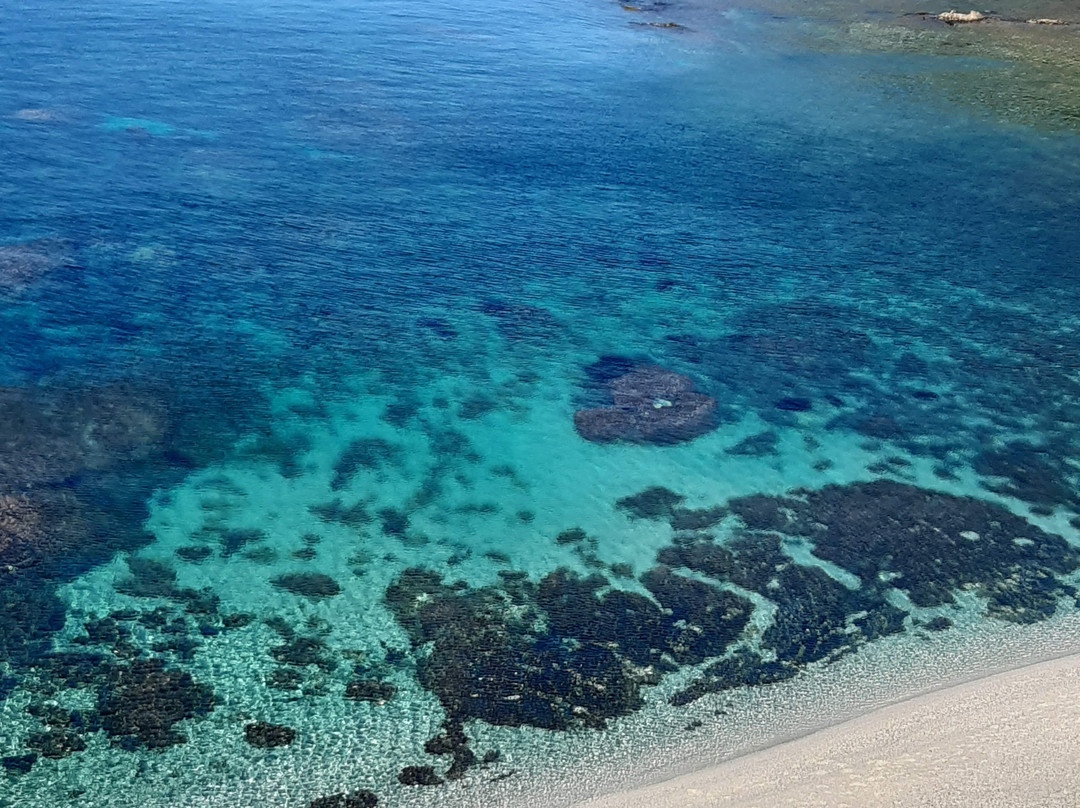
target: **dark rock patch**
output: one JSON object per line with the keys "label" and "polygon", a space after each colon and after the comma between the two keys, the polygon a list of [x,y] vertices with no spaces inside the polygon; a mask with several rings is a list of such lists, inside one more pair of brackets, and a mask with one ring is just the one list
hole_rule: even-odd
{"label": "dark rock patch", "polygon": [[398,773],[398,780],[402,785],[413,786],[434,786],[443,784],[444,780],[436,774],[433,767],[429,766],[406,766]]}
{"label": "dark rock patch", "polygon": [[332,653],[326,643],[316,637],[298,636],[291,636],[283,644],[270,649],[270,655],[279,664],[297,667],[304,667],[313,665],[325,671],[333,671],[337,666],[337,660]]}
{"label": "dark rock patch", "polygon": [[146,461],[159,451],[169,425],[168,413],[161,401],[129,385],[116,385],[78,389],[0,388],[0,491],[24,490],[33,485],[62,483],[84,473],[116,468],[119,464]]}
{"label": "dark rock patch", "polygon": [[425,742],[424,751],[432,755],[449,755],[461,748],[468,745],[469,741],[462,725],[458,722],[444,721],[440,733]]}
{"label": "dark rock patch", "polygon": [[731,656],[710,665],[704,670],[703,674],[669,699],[669,703],[675,706],[684,706],[710,693],[721,692],[739,687],[767,685],[790,679],[799,673],[798,667],[780,662],[766,662],[756,653],[740,649]]}
{"label": "dark rock patch", "polygon": [[378,804],[378,798],[376,794],[367,790],[358,790],[350,792],[343,792],[314,799],[308,804],[307,808],[375,808]]}
{"label": "dark rock patch", "polygon": [[264,722],[254,722],[246,725],[244,729],[245,739],[247,743],[256,748],[273,748],[291,745],[296,738],[296,731],[290,727]]}
{"label": "dark rock patch", "polygon": [[669,519],[670,526],[677,531],[700,531],[714,526],[724,519],[728,513],[727,509],[721,506],[702,509],[690,509],[682,508],[676,509]]}
{"label": "dark rock patch", "polygon": [[214,697],[210,688],[195,681],[189,673],[165,668],[161,660],[135,660],[130,665],[110,671],[108,681],[99,694],[98,707],[104,731],[125,748],[162,748],[185,742],[187,738],[174,727],[180,721],[207,715],[214,707]]}
{"label": "dark rock patch", "polygon": [[606,390],[613,381],[632,372],[637,367],[643,363],[639,359],[616,355],[603,355],[595,362],[585,367],[585,374],[590,383],[597,388]]}
{"label": "dark rock patch", "polygon": [[[767,685],[793,678],[808,665],[832,662],[876,640],[904,631],[911,616],[885,597],[893,586],[902,590],[921,608],[952,603],[954,592],[973,589],[987,599],[989,616],[1022,623],[1044,619],[1076,591],[1060,577],[1080,569],[1080,554],[1059,537],[1044,532],[997,505],[887,481],[795,490],[784,496],[752,495],[726,504],[744,526],[722,544],[700,532],[682,532],[657,555],[658,565],[640,577],[650,596],[613,588],[606,577],[556,570],[534,584],[524,575],[500,577],[500,586],[471,588],[461,582],[447,584],[438,573],[409,569],[386,591],[386,602],[419,653],[418,680],[444,705],[448,729],[428,742],[428,753],[456,755],[446,779],[457,777],[476,762],[474,754],[460,751],[465,735],[450,733],[474,718],[505,727],[526,725],[555,730],[604,726],[606,721],[641,708],[641,690],[682,665],[706,663],[701,673],[670,700],[677,706],[728,688]],[[701,523],[727,512],[722,507],[690,513],[677,493],[659,487],[619,501],[619,507],[640,518],[674,520],[688,513]],[[755,609],[745,590],[771,602],[771,620],[759,637],[760,652],[737,645]],[[795,562],[799,544],[833,566]],[[950,625],[942,618],[915,624],[937,631]],[[583,533],[570,533],[565,543],[579,547],[588,542]]]}
{"label": "dark rock patch", "polygon": [[883,440],[899,441],[906,436],[906,431],[900,422],[891,415],[883,414],[872,414],[857,418],[853,421],[852,426],[856,432],[867,437]]}
{"label": "dark rock patch", "polygon": [[556,544],[563,546],[584,542],[588,538],[586,533],[582,528],[575,527],[560,532],[556,537]]}
{"label": "dark rock patch", "polygon": [[20,243],[0,245],[0,292],[10,295],[18,294],[50,272],[70,262],[69,245],[59,239],[39,239]]}
{"label": "dark rock patch", "polygon": [[293,594],[317,600],[335,596],[341,593],[341,587],[334,579],[327,575],[320,573],[299,572],[280,575],[271,580],[271,584],[276,588],[282,589]]}
{"label": "dark rock patch", "polygon": [[87,744],[80,734],[69,727],[48,727],[46,731],[32,734],[27,740],[26,747],[31,752],[46,758],[55,759],[62,759],[74,753],[84,751]]}
{"label": "dark rock patch", "polygon": [[266,533],[257,529],[247,529],[233,528],[221,530],[219,534],[221,547],[221,554],[223,558],[228,558],[240,551],[248,545],[260,542],[266,539]]}
{"label": "dark rock patch", "polygon": [[269,675],[266,680],[266,684],[269,688],[282,691],[298,691],[303,683],[303,675],[298,671],[288,668],[275,668]]}
{"label": "dark rock patch", "polygon": [[133,557],[129,557],[126,562],[131,574],[128,578],[123,579],[116,584],[116,590],[120,593],[142,598],[172,598],[177,596],[176,581],[176,571],[166,564],[148,559]]}
{"label": "dark rock patch", "polygon": [[766,533],[741,535],[724,547],[706,542],[666,548],[658,555],[660,561],[673,567],[684,567],[719,581],[728,581],[773,601],[777,607],[773,622],[762,635],[761,646],[775,652],[778,661],[793,667],[822,660],[831,661],[878,637],[902,631],[905,613],[889,604],[874,590],[851,590],[833,579],[820,568],[797,565],[783,553],[778,536]]}
{"label": "dark rock patch", "polygon": [[673,574],[665,567],[656,567],[642,576],[642,582],[670,616],[667,629],[667,650],[679,664],[697,664],[711,657],[721,655],[744,629],[753,610],[752,604],[743,597],[697,580]]}
{"label": "dark rock patch", "polygon": [[330,486],[334,492],[346,487],[351,479],[362,469],[376,471],[388,465],[395,465],[400,462],[401,448],[382,438],[363,438],[352,441],[340,455],[333,467],[333,475]]}
{"label": "dark rock patch", "polygon": [[942,616],[937,616],[923,623],[922,622],[923,627],[931,631],[937,632],[946,630],[953,626],[953,621],[946,617]]}
{"label": "dark rock patch", "polygon": [[24,754],[7,756],[0,758],[0,768],[11,774],[18,775],[29,773],[39,757],[36,753],[28,753]]}
{"label": "dark rock patch", "polygon": [[795,412],[806,412],[812,410],[812,403],[810,399],[801,397],[785,397],[778,400],[774,405],[775,408],[782,411]]}
{"label": "dark rock patch", "polygon": [[616,507],[627,512],[632,518],[656,520],[667,520],[676,531],[694,531],[706,529],[720,522],[728,513],[724,507],[717,507],[702,509],[690,509],[682,507],[683,496],[661,486],[654,486],[633,495],[616,500]]}
{"label": "dark rock patch", "polygon": [[430,652],[417,667],[420,683],[439,698],[450,720],[462,723],[473,718],[495,725],[565,729],[579,725],[602,727],[607,719],[638,710],[642,702],[639,687],[614,651],[586,641],[574,644],[563,643],[558,636],[541,631],[531,586],[526,580],[504,591],[491,586],[478,589],[444,584],[437,573],[411,568],[386,590],[386,602],[417,648],[430,645]]}
{"label": "dark rock patch", "polygon": [[222,621],[223,627],[229,630],[241,628],[248,626],[255,620],[254,615],[247,613],[232,613],[223,616]]}
{"label": "dark rock patch", "polygon": [[407,513],[401,510],[390,507],[381,509],[378,513],[381,529],[385,535],[403,539],[407,536],[409,528],[409,517]]}
{"label": "dark rock patch", "polygon": [[178,548],[175,552],[176,556],[182,560],[191,563],[200,563],[210,557],[212,550],[204,545],[188,545]]}
{"label": "dark rock patch", "polygon": [[425,743],[425,752],[434,755],[451,755],[453,759],[450,767],[447,771],[445,776],[448,781],[453,781],[461,779],[471,767],[483,763],[470,748],[468,739],[461,724],[452,720],[448,720],[443,723],[441,732]]}
{"label": "dark rock patch", "polygon": [[732,501],[729,505],[752,528],[780,531],[812,540],[815,554],[856,574],[868,588],[878,587],[883,576],[890,578],[891,585],[903,589],[917,606],[932,607],[954,602],[953,591],[973,587],[990,600],[989,614],[1023,623],[1054,611],[1058,597],[1075,594],[1074,589],[1056,577],[1080,569],[1080,555],[1061,538],[1037,528],[1001,506],[968,497],[958,497],[886,480],[872,482],[797,492],[791,497],[758,497]]}
{"label": "dark rock patch", "polygon": [[309,511],[322,521],[341,524],[354,528],[359,528],[369,523],[372,519],[371,515],[362,502],[347,507],[339,498],[327,503],[310,506]]}
{"label": "dark rock patch", "polygon": [[350,700],[366,702],[383,703],[393,698],[397,691],[396,687],[390,683],[372,679],[358,679],[348,683],[345,690],[345,698]]}
{"label": "dark rock patch", "polygon": [[613,589],[601,595],[599,591],[609,583],[602,575],[596,574],[583,578],[568,570],[559,569],[544,577],[537,588],[536,599],[547,615],[548,625],[553,634],[615,648],[618,653],[639,666],[655,665],[668,670],[672,666],[662,658],[669,650],[674,633],[672,623],[654,601],[636,592]]}
{"label": "dark rock patch", "polygon": [[748,437],[726,450],[726,453],[735,456],[762,457],[776,454],[779,435],[774,430],[767,430]]}
{"label": "dark rock patch", "polygon": [[659,520],[671,518],[685,499],[682,495],[660,486],[653,486],[636,494],[624,497],[616,501],[616,507],[625,511],[634,518]]}
{"label": "dark rock patch", "polygon": [[465,420],[474,420],[482,417],[494,411],[498,408],[498,404],[494,399],[484,395],[477,395],[469,398],[462,402],[458,410],[459,417]]}
{"label": "dark rock patch", "polygon": [[[603,727],[608,719],[631,713],[642,706],[641,685],[657,683],[659,674],[683,663],[696,663],[723,653],[745,627],[752,609],[750,602],[729,591],[657,568],[642,578],[660,604],[642,594],[607,588],[608,581],[600,574],[583,578],[567,570],[556,570],[535,585],[522,578],[501,590],[491,587],[472,589],[445,585],[436,573],[411,569],[386,591],[387,604],[418,646],[431,647],[419,668],[420,683],[438,696],[448,714],[447,728],[459,728],[465,721],[477,718],[496,725],[514,726],[527,725],[561,731],[576,726]],[[428,742],[429,753],[456,755],[448,779],[476,763],[475,755],[459,750],[463,733],[456,739],[447,731]]]}

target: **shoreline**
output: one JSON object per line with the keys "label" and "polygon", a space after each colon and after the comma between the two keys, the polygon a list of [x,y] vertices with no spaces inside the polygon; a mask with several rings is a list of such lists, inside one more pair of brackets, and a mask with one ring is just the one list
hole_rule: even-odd
{"label": "shoreline", "polygon": [[1073,765],[1080,752],[1080,654],[1073,653],[919,694],[801,736],[661,782],[576,803],[575,808],[701,808],[716,806],[744,808],[786,805],[813,806],[857,805],[863,808],[876,806],[973,805],[1051,808],[1073,804],[1080,782]]}

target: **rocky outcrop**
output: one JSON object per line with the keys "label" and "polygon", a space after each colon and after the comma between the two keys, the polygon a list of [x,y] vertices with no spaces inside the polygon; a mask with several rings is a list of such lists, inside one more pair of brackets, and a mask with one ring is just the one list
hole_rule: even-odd
{"label": "rocky outcrop", "polygon": [[585,440],[599,443],[624,442],[664,445],[691,440],[716,428],[716,400],[694,390],[694,382],[689,378],[657,366],[647,365],[635,369],[610,381],[608,385],[612,405],[580,410],[574,414],[575,429]]}

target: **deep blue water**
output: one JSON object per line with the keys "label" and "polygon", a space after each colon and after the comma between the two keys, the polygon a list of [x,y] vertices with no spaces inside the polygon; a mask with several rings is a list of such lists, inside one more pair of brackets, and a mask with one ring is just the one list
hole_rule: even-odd
{"label": "deep blue water", "polygon": [[[1080,221],[1077,138],[1016,128],[899,92],[891,75],[990,65],[811,52],[753,10],[678,5],[648,20],[678,19],[688,30],[647,29],[616,3],[582,0],[535,5],[489,0],[437,3],[66,2],[0,4],[0,239],[1,384],[0,501],[14,501],[0,553],[11,569],[0,581],[8,611],[0,693],[10,690],[0,731],[0,804],[97,804],[135,770],[149,772],[141,804],[255,804],[236,783],[256,753],[242,743],[244,721],[285,717],[349,739],[321,748],[305,728],[273,791],[297,806],[338,785],[370,788],[390,805],[419,799],[393,776],[404,765],[448,765],[421,748],[452,709],[438,674],[423,673],[432,639],[382,595],[406,567],[428,568],[482,592],[460,609],[515,591],[507,567],[534,582],[561,566],[658,599],[645,574],[664,545],[706,540],[671,522],[679,507],[633,520],[615,501],[655,484],[676,490],[701,509],[732,497],[885,478],[906,486],[897,503],[936,490],[959,498],[896,513],[951,525],[1016,514],[1047,530],[1054,551],[983,567],[965,556],[933,586],[973,589],[1002,608],[975,619],[1029,625],[1075,608],[1072,548],[1080,499],[1075,492]],[[611,378],[650,363],[685,375],[716,402],[715,431],[676,446],[588,444],[573,430],[573,410],[607,404]],[[300,627],[321,619],[335,651],[363,646],[366,662],[277,662],[326,683],[262,690],[247,704],[236,681],[269,681],[275,608]],[[332,722],[353,664],[355,675],[394,682],[408,727],[399,746],[365,746]],[[138,732],[147,715],[110,723],[142,686],[161,702],[147,658],[218,693],[213,709],[193,690],[179,708],[187,742]],[[603,653],[566,627],[544,634],[532,651],[560,670],[606,671]],[[512,723],[555,730],[547,701],[531,714],[489,719],[462,708],[474,745],[516,742],[490,729]],[[893,517],[840,487],[828,514],[856,512],[867,535],[887,534]],[[193,647],[162,646],[148,613],[159,606],[184,612]],[[340,593],[296,594],[268,579],[300,568],[330,575]],[[105,656],[116,671],[83,681],[54,660],[68,648]],[[909,585],[901,602],[909,634],[946,605]],[[312,518],[310,507],[334,499],[366,508],[363,518]],[[577,524],[600,534],[591,551],[554,537]],[[221,602],[202,612],[170,580],[206,591]],[[707,538],[722,545],[754,519],[738,514]],[[122,630],[83,635],[81,625],[112,611]],[[878,585],[830,569],[831,580],[879,598]],[[374,738],[399,734],[367,711],[355,721]],[[817,562],[858,566],[821,536]],[[229,646],[226,616],[244,613],[256,622]],[[370,762],[365,774],[329,775],[345,755]],[[235,738],[226,769],[206,764],[221,738]],[[684,671],[724,654],[723,647],[668,663]],[[316,553],[294,555],[311,529],[325,531]],[[52,698],[70,713],[63,721],[40,706]],[[211,547],[204,556],[176,554],[181,546]],[[137,571],[128,557],[169,564]],[[432,805],[457,797],[420,789]],[[1022,566],[1031,580],[1001,582]],[[897,554],[888,541],[863,553]],[[607,718],[636,712],[620,702]]]}

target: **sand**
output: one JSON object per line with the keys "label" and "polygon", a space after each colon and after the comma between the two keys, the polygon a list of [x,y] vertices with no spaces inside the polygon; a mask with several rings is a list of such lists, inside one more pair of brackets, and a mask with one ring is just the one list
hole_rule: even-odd
{"label": "sand", "polygon": [[1074,655],[991,676],[913,698],[801,738],[668,781],[582,803],[580,808],[667,808],[817,806],[865,808],[902,806],[1003,808],[1077,806],[1080,799],[1080,655]]}

